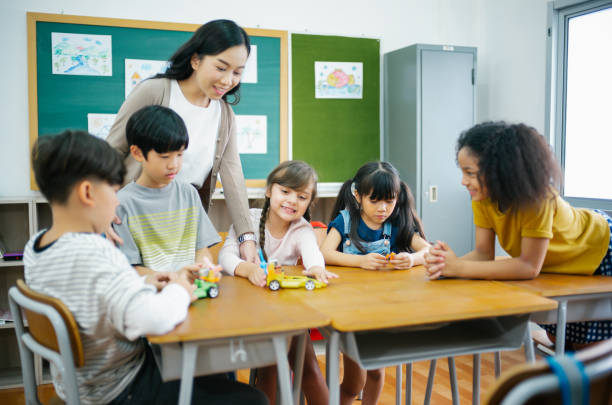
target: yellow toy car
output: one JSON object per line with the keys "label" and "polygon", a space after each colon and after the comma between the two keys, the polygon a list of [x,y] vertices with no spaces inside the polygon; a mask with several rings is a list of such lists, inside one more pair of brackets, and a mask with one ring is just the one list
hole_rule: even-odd
{"label": "yellow toy car", "polygon": [[288,276],[281,270],[276,261],[272,260],[264,267],[267,275],[266,284],[270,290],[275,291],[279,290],[281,288],[304,288],[309,291],[318,288],[326,287],[326,284],[312,278],[304,276]]}

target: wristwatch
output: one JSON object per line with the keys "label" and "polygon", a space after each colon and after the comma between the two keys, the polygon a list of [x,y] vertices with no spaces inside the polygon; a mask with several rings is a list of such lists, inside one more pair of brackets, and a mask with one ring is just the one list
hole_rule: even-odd
{"label": "wristwatch", "polygon": [[245,242],[246,241],[255,241],[256,239],[254,233],[250,232],[248,232],[239,236],[238,239],[239,244],[241,244]]}

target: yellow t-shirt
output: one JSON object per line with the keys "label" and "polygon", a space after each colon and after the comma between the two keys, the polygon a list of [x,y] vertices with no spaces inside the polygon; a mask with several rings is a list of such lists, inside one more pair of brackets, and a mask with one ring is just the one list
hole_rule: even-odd
{"label": "yellow t-shirt", "polygon": [[543,272],[573,274],[592,274],[597,269],[607,250],[610,238],[610,230],[606,219],[601,215],[591,210],[571,207],[561,196],[556,195],[542,204],[539,209],[517,211],[500,212],[496,204],[491,203],[490,198],[480,201],[472,201],[475,225],[482,228],[492,229],[496,234],[500,244],[508,254],[514,257],[519,257],[521,253],[521,238],[525,237],[550,239],[542,270]]}

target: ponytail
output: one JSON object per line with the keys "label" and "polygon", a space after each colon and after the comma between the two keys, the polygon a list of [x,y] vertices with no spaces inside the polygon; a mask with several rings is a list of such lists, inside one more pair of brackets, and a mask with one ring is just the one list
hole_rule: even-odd
{"label": "ponytail", "polygon": [[265,196],[265,201],[262,210],[259,225],[259,243],[261,251],[265,261],[268,261],[267,255],[264,248],[265,246],[265,227],[268,216],[268,214],[270,203],[270,198]]}

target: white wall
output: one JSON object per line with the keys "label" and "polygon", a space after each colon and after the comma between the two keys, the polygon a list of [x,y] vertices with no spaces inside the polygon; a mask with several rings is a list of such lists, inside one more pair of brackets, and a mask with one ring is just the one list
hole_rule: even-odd
{"label": "white wall", "polygon": [[[0,88],[4,89],[4,102],[0,114],[0,196],[26,196],[34,194],[29,187],[28,97],[27,72],[26,11],[192,23],[199,24],[215,18],[231,18],[243,26],[287,30],[291,32],[370,37],[381,39],[381,51],[386,52],[415,43],[446,44],[478,47],[479,73],[477,84],[479,101],[478,120],[493,119],[522,120],[543,131],[544,115],[544,88],[546,0],[355,0],[348,3],[313,0],[308,2],[293,0],[234,0],[230,2],[194,0],[159,1],[153,0],[103,0],[0,0],[0,37],[4,39],[4,56],[1,65]],[[338,9],[337,4],[346,5]]]}

